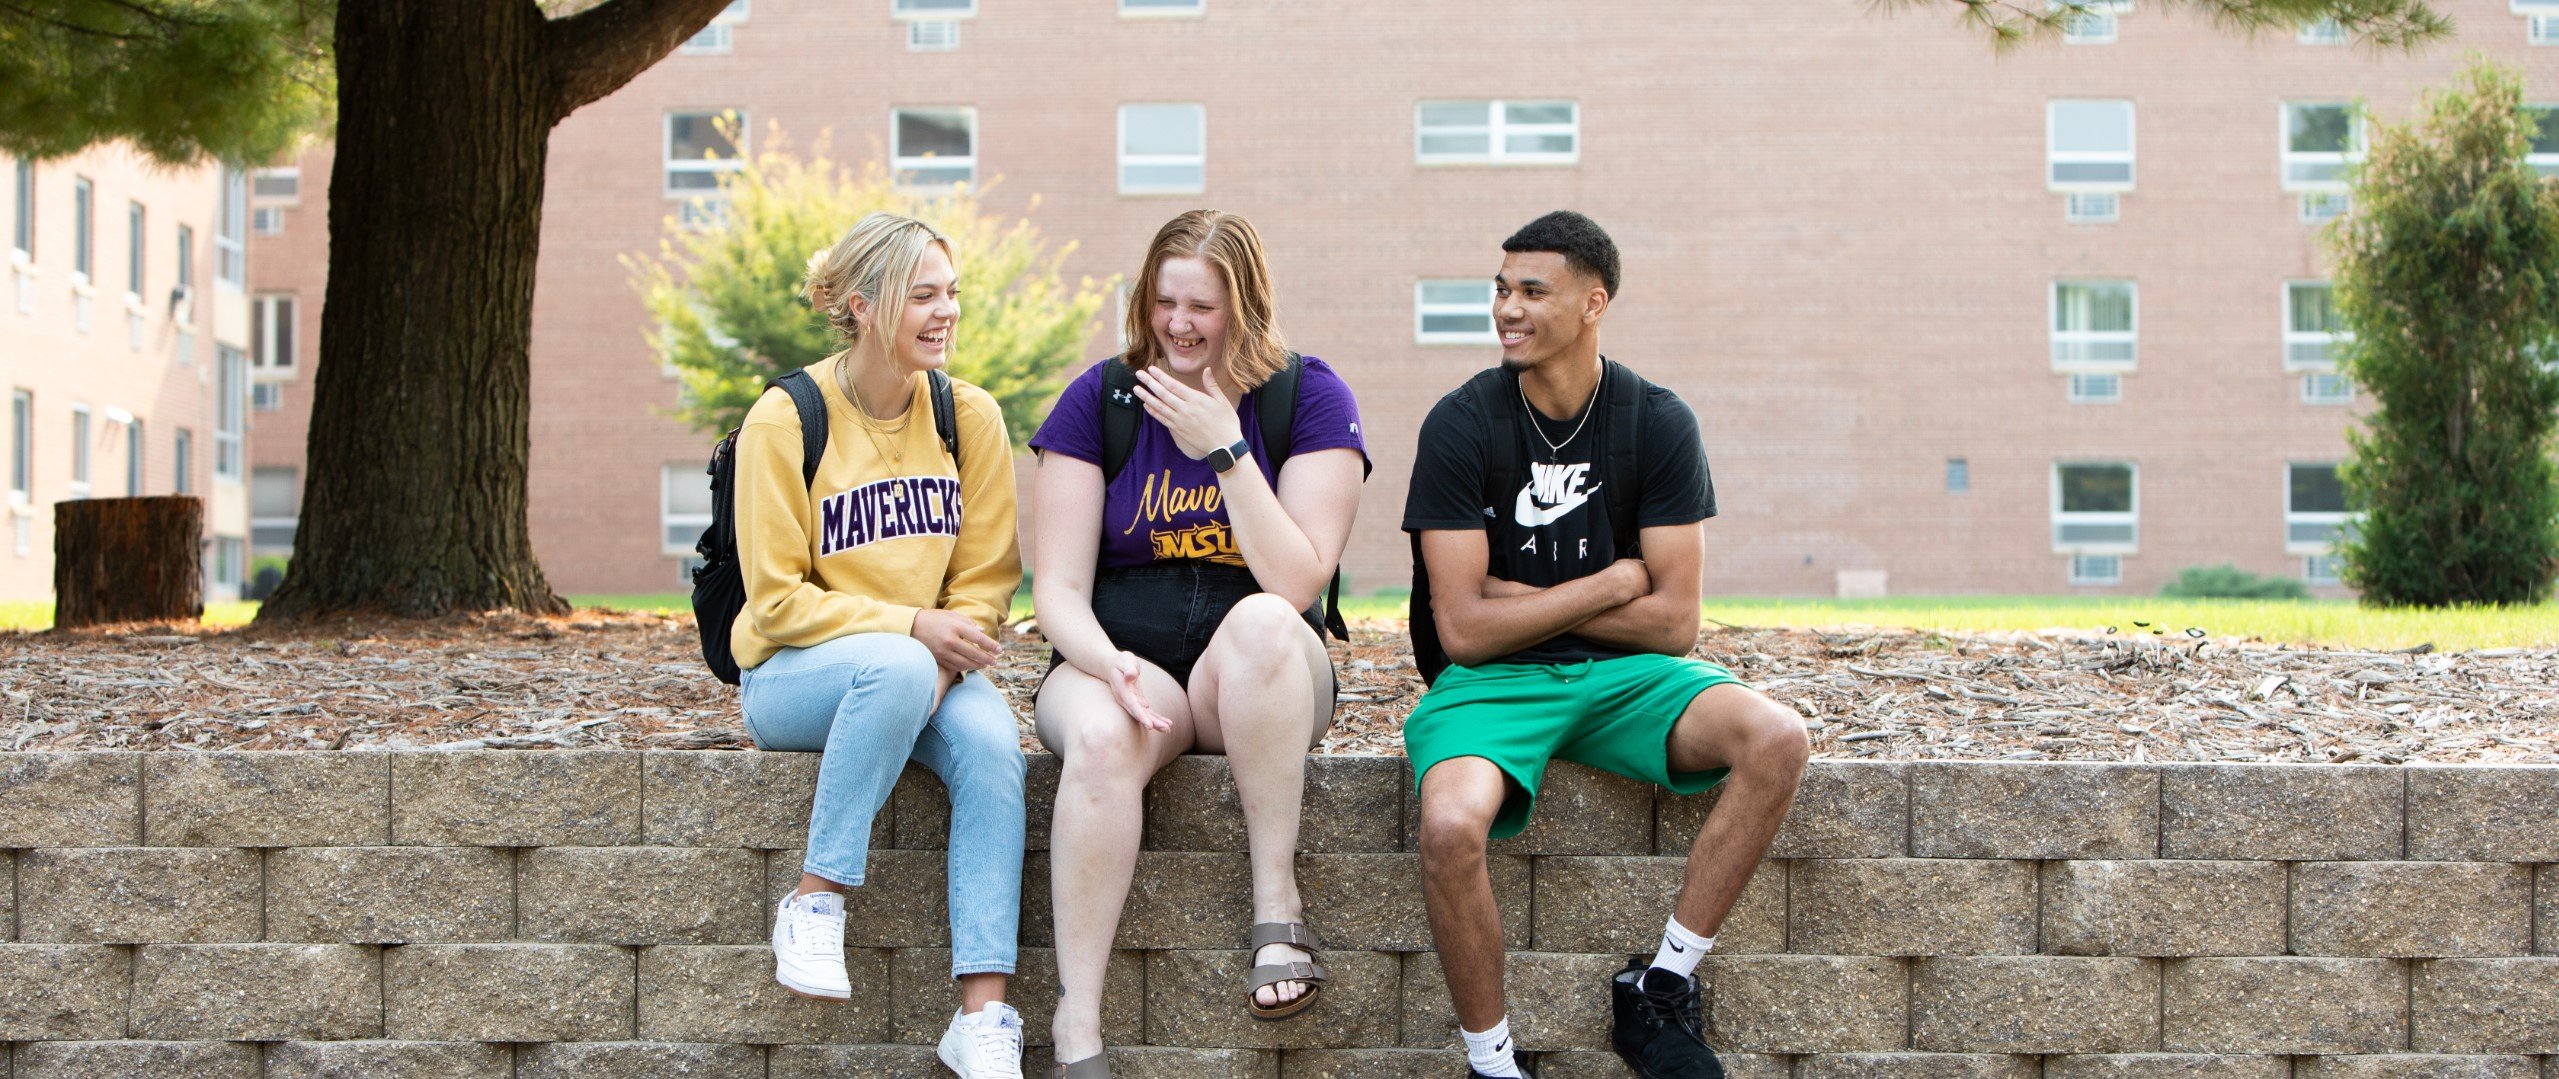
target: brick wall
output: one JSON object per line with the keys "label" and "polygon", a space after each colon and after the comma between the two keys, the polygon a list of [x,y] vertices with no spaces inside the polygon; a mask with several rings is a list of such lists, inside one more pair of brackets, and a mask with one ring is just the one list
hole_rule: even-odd
{"label": "brick wall", "polygon": [[[393,754],[0,754],[0,1076],[73,1076],[924,1076],[950,1005],[940,851],[947,814],[933,780],[910,774],[876,829],[871,886],[855,893],[847,942],[856,996],[845,1006],[800,1001],[773,987],[764,940],[770,900],[795,880],[815,756],[753,753]],[[1815,763],[1790,820],[1703,969],[1711,1034],[1738,1079],[1888,1077],[2559,1077],[2559,769]],[[1329,1001],[1299,1023],[1253,1024],[1238,1005],[1249,884],[1239,818],[1221,758],[1185,758],[1150,788],[1147,842],[1125,920],[1105,1019],[1121,1076],[1444,1076],[1456,1065],[1452,1020],[1422,914],[1403,761],[1331,756],[1312,766],[1300,877],[1336,978]],[[1625,1074],[1605,1052],[1604,978],[1655,933],[1706,804],[1559,764],[1537,827],[1498,846],[1493,868],[1510,938],[1513,1023],[1554,1079]],[[1047,924],[1045,822],[1055,760],[1036,757],[1019,1001],[1035,1043],[1044,1040],[1055,973]]]}

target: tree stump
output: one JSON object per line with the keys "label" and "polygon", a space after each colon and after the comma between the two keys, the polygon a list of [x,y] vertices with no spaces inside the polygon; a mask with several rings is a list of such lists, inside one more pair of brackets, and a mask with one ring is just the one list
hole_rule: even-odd
{"label": "tree stump", "polygon": [[192,495],[62,501],[55,504],[54,590],[56,597],[55,628],[72,628],[106,623],[144,621],[182,622],[200,619],[203,609],[203,567],[201,551],[204,514],[202,501]]}

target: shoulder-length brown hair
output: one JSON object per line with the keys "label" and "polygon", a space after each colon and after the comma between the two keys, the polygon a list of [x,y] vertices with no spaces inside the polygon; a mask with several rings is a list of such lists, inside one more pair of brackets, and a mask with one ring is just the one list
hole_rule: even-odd
{"label": "shoulder-length brown hair", "polygon": [[1185,212],[1165,224],[1154,237],[1132,290],[1126,316],[1127,364],[1140,371],[1162,359],[1152,331],[1151,316],[1162,262],[1169,258],[1200,257],[1218,272],[1228,291],[1229,315],[1225,355],[1219,358],[1221,378],[1236,394],[1256,388],[1286,366],[1288,351],[1277,328],[1268,268],[1257,232],[1244,217],[1222,211],[1205,209]]}

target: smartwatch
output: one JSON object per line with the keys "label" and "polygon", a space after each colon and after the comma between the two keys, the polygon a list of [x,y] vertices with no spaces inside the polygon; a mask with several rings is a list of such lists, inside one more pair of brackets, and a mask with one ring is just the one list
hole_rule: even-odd
{"label": "smartwatch", "polygon": [[1238,460],[1251,451],[1247,440],[1240,439],[1231,445],[1210,450],[1203,458],[1214,471],[1221,474],[1232,468]]}

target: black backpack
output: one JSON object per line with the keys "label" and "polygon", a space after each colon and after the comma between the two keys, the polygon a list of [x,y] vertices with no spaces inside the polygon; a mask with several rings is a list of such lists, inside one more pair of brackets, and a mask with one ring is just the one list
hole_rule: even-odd
{"label": "black backpack", "polygon": [[[713,496],[713,518],[695,547],[703,563],[693,571],[692,604],[704,659],[721,682],[735,685],[741,674],[731,649],[732,627],[746,600],[737,552],[735,529],[735,447],[739,430],[733,429],[716,446],[707,465]],[[766,392],[778,387],[790,395],[798,414],[804,445],[803,486],[811,486],[828,444],[827,410],[822,392],[806,370],[798,370],[767,382]],[[959,458],[953,382],[943,370],[928,371],[934,426],[956,469]]]}
{"label": "black backpack", "polygon": [[[1106,486],[1121,473],[1133,451],[1142,410],[1134,392],[1138,384],[1135,371],[1116,355],[1105,362],[1102,384],[1105,407],[1103,413],[1103,473]],[[1262,433],[1262,450],[1276,475],[1289,458],[1293,442],[1293,423],[1303,368],[1303,357],[1291,351],[1286,366],[1274,374],[1254,392],[1255,419]],[[1317,602],[1321,610],[1313,619],[1339,640],[1350,640],[1339,606],[1341,575],[1337,566],[1326,597]],[[1371,467],[1363,458],[1364,477]]]}
{"label": "black backpack", "polygon": [[[1599,397],[1590,407],[1604,408],[1600,453],[1603,483],[1611,493],[1605,502],[1618,557],[1639,557],[1637,520],[1641,451],[1640,421],[1649,383],[1615,361],[1605,361]],[[1486,428],[1482,498],[1489,515],[1510,512],[1509,501],[1527,482],[1517,430],[1522,406],[1518,375],[1498,366],[1479,373],[1448,396],[1469,395]],[[1436,634],[1420,533],[1410,533],[1412,571],[1408,621],[1416,667],[1427,686],[1451,663]],[[1501,566],[1497,556],[1491,567]]]}

